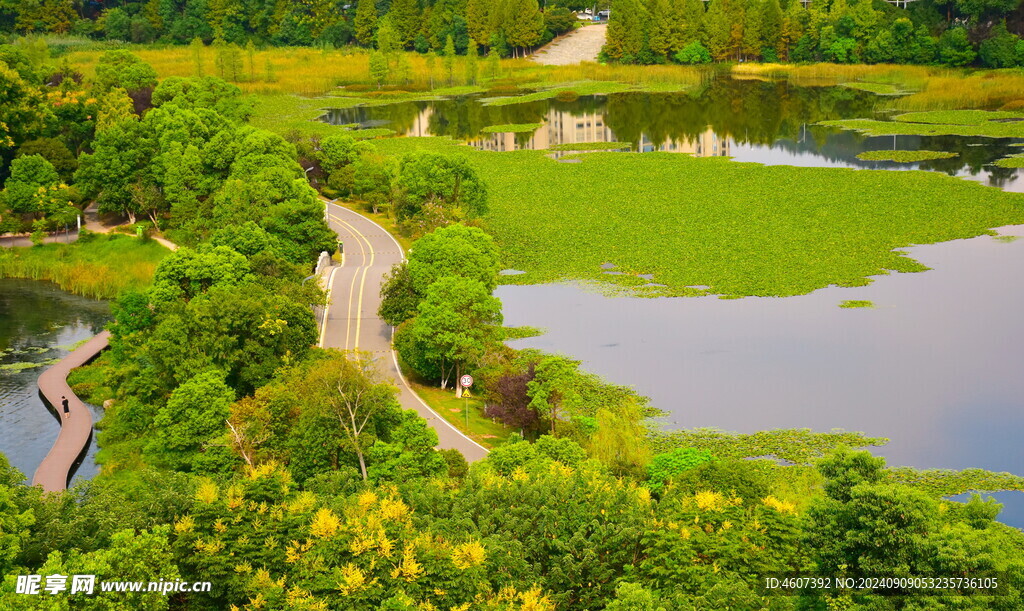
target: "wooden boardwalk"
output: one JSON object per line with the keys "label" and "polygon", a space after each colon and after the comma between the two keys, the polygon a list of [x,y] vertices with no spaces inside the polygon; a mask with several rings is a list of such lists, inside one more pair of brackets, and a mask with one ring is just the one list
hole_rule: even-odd
{"label": "wooden boardwalk", "polygon": [[[71,370],[87,363],[107,347],[110,333],[103,331],[88,341],[59,362],[49,368],[39,377],[38,385],[43,396],[56,411],[61,422],[61,430],[53,446],[34,474],[32,485],[39,485],[47,492],[65,490],[74,465],[86,448],[92,432],[93,422],[91,410],[71,391],[66,379]],[[64,417],[61,397],[66,397],[69,402],[70,417]]]}

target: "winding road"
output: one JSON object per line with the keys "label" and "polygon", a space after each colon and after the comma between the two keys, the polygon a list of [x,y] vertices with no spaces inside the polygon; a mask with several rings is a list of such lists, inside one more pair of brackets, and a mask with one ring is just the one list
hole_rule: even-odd
{"label": "winding road", "polygon": [[325,316],[319,343],[320,347],[369,352],[375,360],[381,372],[398,387],[401,407],[415,410],[438,433],[438,449],[458,449],[470,463],[487,455],[486,449],[466,436],[427,406],[411,388],[399,370],[396,356],[392,349],[392,328],[376,315],[381,299],[379,294],[384,274],[404,259],[404,252],[396,240],[384,229],[372,221],[348,209],[325,201],[329,223],[344,245],[343,264],[330,269],[324,280],[330,300]]}

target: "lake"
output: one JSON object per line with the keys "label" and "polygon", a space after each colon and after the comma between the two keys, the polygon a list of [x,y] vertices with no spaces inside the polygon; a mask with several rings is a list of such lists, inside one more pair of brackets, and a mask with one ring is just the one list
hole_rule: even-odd
{"label": "lake", "polygon": [[[1024,446],[1018,439],[1024,428],[1024,316],[1024,241],[983,237],[910,248],[910,256],[934,269],[926,272],[875,277],[869,286],[850,288],[830,287],[807,295],[783,298],[719,299],[715,297],[649,299],[607,296],[574,284],[500,286],[496,294],[504,303],[505,324],[543,327],[547,333],[510,344],[564,354],[582,360],[584,368],[650,397],[654,406],[669,412],[668,428],[715,427],[739,433],[778,428],[844,429],[892,439],[876,451],[892,464],[928,468],[980,468],[1024,474]],[[1001,520],[1024,528],[1024,493],[998,493],[1007,506]],[[876,307],[848,309],[837,307],[844,300],[871,300]],[[999,230],[1005,236],[1024,236],[1024,225]]]}
{"label": "lake", "polygon": [[[506,324],[543,327],[546,334],[510,344],[567,354],[611,382],[633,386],[669,415],[669,428],[713,427],[741,432],[778,428],[844,429],[892,439],[879,452],[893,465],[959,469],[975,467],[1024,474],[1024,446],[1017,440],[1024,427],[1024,316],[1024,240],[1024,227],[1001,228],[1002,240],[988,236],[908,249],[911,257],[934,269],[922,273],[881,276],[865,287],[824,289],[801,297],[722,300],[714,297],[646,299],[610,296],[577,284],[499,286]],[[1019,171],[991,166],[995,160],[1021,151],[1013,139],[943,136],[873,137],[816,125],[821,120],[891,117],[891,98],[842,87],[799,87],[784,83],[719,77],[690,93],[627,93],[489,106],[484,95],[327,111],[321,120],[367,128],[387,127],[405,136],[448,136],[481,150],[545,149],[585,142],[620,142],[637,152],[664,151],[779,165],[937,171],[1009,190],[1024,191]],[[949,151],[958,157],[911,164],[863,161],[855,156],[863,151],[888,149]],[[995,493],[1005,507],[1000,520],[1024,528],[1024,492]],[[530,132],[490,134],[483,130],[489,125],[541,123]],[[874,308],[839,309],[843,300],[870,300]]]}
{"label": "lake", "polygon": [[[50,282],[15,279],[0,279],[0,452],[30,480],[38,465],[49,451],[59,432],[60,422],[46,407],[38,391],[37,379],[47,364],[70,353],[77,343],[99,332],[111,317],[107,302],[80,297],[62,291]],[[94,438],[72,482],[93,477],[99,471],[95,462],[96,443]],[[91,405],[96,420],[102,415],[101,409]]]}
{"label": "lake", "polygon": [[[1001,188],[1016,184],[1019,170],[992,166],[995,160],[1022,151],[1011,144],[1022,140],[950,136],[867,137],[850,131],[816,125],[823,120],[890,117],[893,98],[844,87],[798,87],[785,82],[734,79],[719,75],[697,91],[685,93],[621,93],[604,96],[582,96],[572,101],[544,100],[493,106],[484,95],[462,96],[444,99],[326,110],[320,120],[336,125],[353,125],[363,128],[387,127],[404,136],[448,136],[481,150],[500,151],[547,148],[586,142],[620,142],[638,152],[677,152],[700,156],[730,156],[736,160],[773,164],[889,169],[925,169],[974,179]],[[859,160],[856,155],[866,151],[891,149],[957,152],[957,157],[907,164]],[[484,128],[497,124],[542,124],[535,131],[520,133],[485,133]],[[555,157],[571,153],[554,152]]]}

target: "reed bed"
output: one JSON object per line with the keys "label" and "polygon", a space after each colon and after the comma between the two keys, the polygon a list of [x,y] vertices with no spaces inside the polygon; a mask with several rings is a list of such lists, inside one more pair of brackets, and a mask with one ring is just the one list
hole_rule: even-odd
{"label": "reed bed", "polygon": [[1016,70],[1001,70],[962,74],[935,75],[927,79],[921,91],[893,102],[893,107],[902,110],[1000,109],[1005,110],[1018,110],[1024,107],[1024,71]]}
{"label": "reed bed", "polygon": [[773,78],[785,78],[797,85],[835,85],[861,82],[887,84],[912,94],[891,101],[887,104],[897,110],[1016,109],[1024,108],[1024,71],[1018,69],[973,71],[951,68],[903,65],[849,65],[827,64],[797,65],[771,64],[741,64],[732,67],[732,75],[744,77],[758,76]]}
{"label": "reed bed", "polygon": [[101,236],[87,242],[68,244],[50,244],[35,247],[8,249],[0,249],[0,277],[23,278],[55,282],[62,290],[83,296],[100,299],[112,299],[125,290],[138,290],[150,285],[157,264],[170,251],[155,242],[143,242],[127,236]]}
{"label": "reed bed", "polygon": [[[242,66],[235,83],[245,92],[260,94],[294,94],[311,97],[320,96],[344,85],[363,85],[375,89],[376,84],[369,74],[369,54],[360,48],[322,49],[303,47],[274,47],[248,53],[244,48],[241,53]],[[612,81],[660,89],[683,89],[698,85],[710,77],[710,69],[679,66],[634,66],[602,65],[590,62],[568,66],[542,66],[525,59],[500,60],[496,66],[482,56],[478,62],[478,80],[487,82],[506,80],[516,84],[531,82]],[[217,68],[217,51],[212,47],[203,47],[196,58],[195,50],[188,46],[157,46],[127,45],[128,49],[153,66],[160,78],[197,75],[200,64],[204,74],[222,76]],[[398,86],[407,91],[425,91],[443,87],[467,86],[465,57],[458,57],[450,73],[446,70],[443,58],[405,52],[401,61],[408,65],[407,75]],[[67,59],[87,77],[91,77],[103,49],[87,49],[68,53]],[[398,59],[392,61],[393,74],[398,72]],[[388,81],[395,86],[395,78]]]}

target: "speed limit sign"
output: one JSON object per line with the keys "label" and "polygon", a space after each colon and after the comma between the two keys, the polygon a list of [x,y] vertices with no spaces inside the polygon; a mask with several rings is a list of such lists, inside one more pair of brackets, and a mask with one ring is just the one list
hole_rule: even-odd
{"label": "speed limit sign", "polygon": [[461,386],[465,388],[470,388],[473,384],[474,380],[472,376],[467,374],[460,377],[460,382]]}

